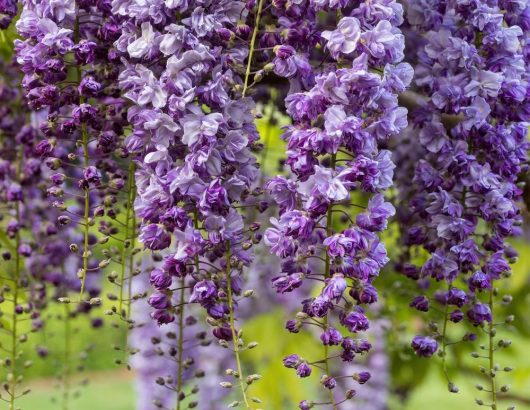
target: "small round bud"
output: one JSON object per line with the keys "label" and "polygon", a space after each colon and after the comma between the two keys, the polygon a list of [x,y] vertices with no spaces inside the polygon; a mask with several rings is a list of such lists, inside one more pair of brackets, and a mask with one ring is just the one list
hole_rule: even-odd
{"label": "small round bud", "polygon": [[108,259],[106,259],[99,262],[98,267],[102,269],[107,267],[110,263],[110,260]]}
{"label": "small round bud", "polygon": [[454,383],[450,382],[448,384],[448,391],[451,393],[458,393],[459,391],[458,387],[454,384]]}

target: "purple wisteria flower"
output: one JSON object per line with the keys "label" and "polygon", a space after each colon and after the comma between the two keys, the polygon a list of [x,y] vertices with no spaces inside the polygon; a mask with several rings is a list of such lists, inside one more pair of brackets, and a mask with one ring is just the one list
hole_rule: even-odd
{"label": "purple wisteria flower", "polygon": [[[381,193],[392,185],[394,165],[386,148],[388,139],[407,127],[406,110],[398,106],[396,95],[407,87],[412,79],[412,68],[403,62],[404,38],[397,27],[403,21],[401,6],[392,0],[382,13],[372,10],[369,2],[359,2],[366,12],[352,8],[345,2],[312,2],[274,3],[274,14],[278,16],[278,25],[289,32],[285,39],[278,38],[273,51],[274,74],[289,79],[290,91],[284,103],[293,124],[286,126],[282,137],[287,143],[287,164],[291,175],[271,178],[267,184],[268,192],[279,207],[280,217],[271,219],[271,226],[265,231],[264,241],[273,253],[282,259],[282,272],[272,280],[272,286],[280,293],[299,293],[309,281],[321,284],[317,297],[302,298],[302,309],[295,320],[287,321],[286,328],[294,334],[304,329],[305,318],[311,317],[321,329],[320,339],[324,347],[324,362],[331,361],[327,350],[333,348],[342,351],[342,360],[351,362],[355,355],[354,348],[345,342],[347,334],[365,332],[369,327],[369,321],[360,305],[375,303],[378,296],[372,283],[388,260],[385,248],[378,238],[378,234],[386,229],[389,218],[394,215],[394,208]],[[323,374],[321,381],[333,405],[336,379],[333,374]],[[336,28],[324,30],[317,16],[327,15],[327,22],[336,22]],[[357,192],[369,194],[368,207],[355,203],[361,201]],[[312,408],[314,404],[303,400],[299,408]],[[308,377],[308,365],[296,372]],[[356,304],[345,302],[348,292]],[[321,266],[315,267],[312,259],[323,261]],[[364,374],[358,378],[364,383],[369,379]],[[348,394],[344,400],[354,397]]]}
{"label": "purple wisteria flower", "polygon": [[[126,140],[126,150],[137,157],[136,171],[137,193],[135,210],[141,221],[141,242],[164,261],[150,280],[157,291],[150,297],[149,304],[156,309],[151,315],[160,325],[177,323],[177,340],[183,339],[182,322],[190,304],[197,304],[206,310],[213,335],[223,342],[233,341],[237,351],[238,343],[234,317],[238,299],[244,290],[243,273],[252,261],[251,247],[261,239],[245,220],[243,209],[257,203],[261,190],[254,185],[259,172],[253,150],[259,138],[255,123],[255,104],[242,87],[247,82],[240,70],[250,58],[248,41],[250,26],[244,29],[244,21],[254,22],[254,5],[247,9],[244,2],[225,0],[220,2],[202,1],[156,1],[148,7],[132,7],[128,0],[112,0],[111,5],[113,14],[122,27],[114,45],[124,65],[119,76],[119,85],[132,105],[126,114],[133,130]],[[289,67],[289,50],[281,50],[279,55]],[[296,225],[297,220],[293,220],[292,229],[305,229]],[[184,385],[177,383],[177,389],[183,389]],[[185,364],[179,361],[179,369]]]}
{"label": "purple wisteria flower", "polygon": [[[495,281],[509,275],[510,267],[508,263],[514,253],[507,239],[520,233],[521,215],[517,204],[523,193],[518,183],[520,174],[527,171],[529,142],[526,137],[530,115],[528,93],[519,92],[529,85],[528,36],[522,27],[527,27],[528,6],[520,2],[498,1],[487,3],[472,0],[468,2],[450,2],[431,7],[431,2],[407,1],[409,32],[415,43],[409,57],[415,62],[415,84],[417,92],[426,95],[411,114],[413,126],[408,130],[405,137],[396,142],[397,152],[396,161],[404,165],[396,179],[402,204],[398,212],[402,226],[402,241],[405,251],[398,265],[399,271],[420,282],[423,292],[427,287],[433,290],[433,299],[445,306],[440,328],[445,328],[448,321],[459,324],[465,317],[462,310],[466,311],[469,322],[474,325],[485,325],[491,347],[490,360],[494,360],[496,330],[493,317],[496,294]],[[410,257],[421,246],[427,253],[427,259],[421,268]],[[445,360],[448,341],[445,331],[432,334],[444,348],[440,356]],[[419,355],[430,356],[421,352],[427,338],[417,336],[412,345]],[[420,310],[427,304],[423,297],[410,305]],[[434,279],[438,284],[426,282],[428,278]],[[493,406],[497,406],[493,392]],[[495,377],[493,368],[489,376]],[[464,341],[475,338],[464,337]]]}

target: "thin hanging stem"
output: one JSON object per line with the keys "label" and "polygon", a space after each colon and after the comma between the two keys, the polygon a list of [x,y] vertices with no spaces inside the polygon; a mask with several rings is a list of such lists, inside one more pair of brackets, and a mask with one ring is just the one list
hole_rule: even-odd
{"label": "thin hanging stem", "polygon": [[257,13],[256,14],[255,24],[251,40],[249,47],[249,53],[247,67],[245,75],[243,91],[242,92],[242,97],[245,97],[248,89],[249,88],[248,84],[250,75],[253,56],[255,49],[255,45],[261,17],[261,13],[263,8],[263,0],[259,0]]}
{"label": "thin hanging stem", "polygon": [[[127,363],[128,349],[128,336],[129,322],[131,311],[132,283],[134,266],[134,252],[136,232],[136,220],[134,210],[134,202],[136,193],[134,181],[134,176],[135,166],[132,160],[129,165],[127,187],[127,196],[126,211],[124,227],[124,241],[121,254],[121,269],[119,287],[119,304],[118,313],[121,318],[127,320],[127,327],[124,333],[124,344],[123,348],[124,358],[124,363]],[[129,266],[129,274],[127,280],[127,295],[125,296],[125,277],[128,264]],[[129,258],[127,258],[127,252],[129,252]]]}
{"label": "thin hanging stem", "polygon": [[[184,344],[184,305],[186,284],[183,276],[180,281],[179,308],[178,324],[179,328],[178,337],[177,368],[177,387],[176,385],[177,400],[176,409],[181,410],[181,402],[180,397],[183,384],[183,372],[182,363]],[[194,209],[193,220],[195,229],[199,229],[199,218],[197,209]],[[195,255],[195,267],[197,274],[199,271],[199,256]]]}
{"label": "thin hanging stem", "polygon": [[185,279],[183,276],[180,281],[179,307],[178,324],[179,328],[178,337],[177,368],[177,384],[176,388],[177,398],[177,404],[176,406],[177,410],[181,410],[181,395],[183,384],[183,356],[184,334],[184,307],[185,285]]}
{"label": "thin hanging stem", "polygon": [[[444,312],[444,320],[442,330],[442,347],[441,351],[442,361],[442,366],[443,372],[448,382],[450,382],[447,370],[446,358],[447,354],[447,338],[446,334],[447,330],[449,309],[449,305],[446,300]],[[451,288],[451,285],[448,285],[448,292]]]}
{"label": "thin hanging stem", "polygon": [[234,311],[234,305],[231,280],[231,249],[230,242],[227,240],[226,263],[226,273],[227,287],[229,310],[229,319],[232,335],[233,349],[237,366],[237,376],[244,404],[246,409],[251,409],[251,407],[246,392],[246,387],[244,381],[243,373],[240,356],[239,336],[235,326]]}
{"label": "thin hanging stem", "polygon": [[63,364],[62,385],[63,389],[62,402],[62,410],[69,410],[70,386],[70,380],[71,370],[70,365],[71,357],[70,359],[71,349],[71,321],[69,304],[64,304],[64,343]]}
{"label": "thin hanging stem", "polygon": [[[332,232],[333,214],[333,210],[331,204],[328,209],[326,221],[326,236],[329,237]],[[330,369],[328,357],[329,349],[328,345],[324,345],[324,358],[325,369],[327,376],[330,376]],[[330,278],[330,258],[328,253],[326,249],[325,264],[325,269],[324,274],[325,278]],[[334,410],[337,408],[333,392],[331,389],[328,389],[328,393],[330,402]],[[336,154],[333,154],[331,158],[331,165],[332,169],[335,169],[336,159]],[[327,315],[324,319],[324,326],[326,330],[328,327],[328,318]]]}
{"label": "thin hanging stem", "polygon": [[492,403],[491,404],[491,409],[496,410],[497,408],[497,398],[496,381],[496,377],[494,367],[494,354],[495,350],[494,341],[494,334],[495,330],[493,316],[493,310],[494,306],[493,301],[494,291],[492,282],[489,294],[489,305],[491,313],[491,320],[489,323],[488,331],[489,335],[489,345],[488,350],[489,368],[490,386]]}
{"label": "thin hanging stem", "polygon": [[[134,276],[134,263],[136,243],[137,229],[136,213],[134,209],[134,204],[136,197],[136,187],[133,183],[133,186],[130,192],[131,200],[130,199],[131,209],[131,217],[130,221],[132,230],[131,234],[130,247],[131,251],[129,255],[129,274],[127,294],[128,301],[127,306],[127,318],[131,318],[131,309],[132,287],[132,280]],[[133,167],[132,179],[134,180],[134,165]]]}
{"label": "thin hanging stem", "polygon": [[[18,314],[16,311],[20,294],[21,259],[19,251],[21,240],[20,230],[17,230],[15,237],[15,270],[13,280],[14,280],[13,309],[13,318],[11,336],[11,375],[10,373],[11,381],[8,376],[8,383],[10,380],[10,387],[8,392],[10,396],[9,403],[9,410],[15,410],[15,403],[17,396],[17,385],[19,376],[17,374],[18,346]],[[21,146],[17,153],[18,158],[16,175],[18,180],[20,177],[22,168],[23,152],[23,147]],[[16,219],[19,224],[21,219],[20,207],[20,203],[17,199],[15,206]]]}
{"label": "thin hanging stem", "polygon": [[[134,188],[134,163],[131,161],[128,172],[128,180],[127,189],[128,195],[126,207],[124,241],[125,242],[122,248],[121,257],[120,289],[119,300],[119,309],[118,311],[120,316],[124,316],[124,308],[123,310],[125,288],[124,287],[125,276],[127,267],[127,251],[133,254],[134,248],[130,248],[133,244],[129,242],[130,236],[134,236],[135,221],[131,221],[132,217],[134,196],[133,192]],[[131,282],[131,274],[129,274],[129,285]],[[127,300],[131,299],[129,294],[127,299]],[[128,315],[125,319],[129,319]],[[131,224],[133,225],[131,230]]]}
{"label": "thin hanging stem", "polygon": [[[90,192],[87,186],[84,190],[84,209],[83,222],[84,230],[83,234],[84,238],[83,252],[82,256],[83,260],[83,267],[81,273],[81,285],[79,297],[79,302],[83,301],[87,273],[90,253],[89,248],[89,232]],[[89,152],[88,148],[89,138],[86,122],[81,125],[83,157],[83,162],[84,168],[89,167]],[[79,8],[76,6],[76,18],[74,32],[75,43],[78,43],[80,39],[79,28],[80,25],[79,20]],[[81,66],[76,65],[77,82],[80,83],[82,79]],[[84,103],[84,97],[80,95],[80,104]]]}

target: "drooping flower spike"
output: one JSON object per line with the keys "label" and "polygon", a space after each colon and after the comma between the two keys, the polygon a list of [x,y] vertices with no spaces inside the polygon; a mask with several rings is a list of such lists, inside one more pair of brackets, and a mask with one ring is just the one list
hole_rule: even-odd
{"label": "drooping flower spike", "polygon": [[[495,283],[511,274],[510,262],[514,260],[515,252],[507,242],[508,238],[519,234],[522,220],[518,206],[522,192],[517,180],[520,174],[527,171],[528,131],[529,110],[527,37],[523,29],[527,26],[528,6],[520,2],[449,2],[434,9],[426,2],[408,1],[407,15],[411,36],[424,35],[417,45],[417,55],[411,54],[415,62],[415,90],[427,97],[410,96],[417,107],[412,113],[413,128],[407,132],[407,138],[397,142],[400,164],[409,164],[407,172],[401,172],[396,179],[402,201],[399,213],[403,234],[404,253],[398,267],[403,274],[418,281],[423,292],[429,292],[434,304],[441,304],[443,313],[439,325],[434,327],[431,335],[414,337],[412,347],[418,355],[430,357],[438,350],[446,373],[447,348],[456,342],[448,339],[447,330],[450,324],[465,321],[484,329],[488,340],[486,373],[490,379],[488,406],[498,408],[497,396],[500,391],[493,353],[505,345],[496,343],[497,324],[505,320],[495,320],[495,301],[500,292]],[[429,311],[429,304],[425,294],[412,301],[411,306],[419,311]],[[419,247],[425,249],[429,256],[422,267],[411,257]],[[448,379],[449,391],[458,392],[457,387]],[[462,340],[474,340],[476,336],[464,333]],[[503,295],[503,301],[510,301],[510,295]],[[485,403],[481,398],[476,403]]]}
{"label": "drooping flower spike", "polygon": [[232,344],[238,368],[229,373],[241,387],[241,400],[248,409],[250,405],[238,352],[244,349],[236,316],[237,299],[244,294],[242,273],[252,260],[251,248],[254,231],[244,219],[239,207],[250,201],[255,202],[254,182],[258,174],[256,161],[252,151],[259,137],[254,122],[254,101],[246,96],[249,74],[241,70],[252,58],[252,47],[237,35],[239,19],[258,22],[261,7],[245,8],[244,2],[154,2],[148,14],[129,7],[129,2],[115,0],[112,4],[114,14],[122,20],[122,34],[114,43],[121,54],[125,67],[120,76],[120,86],[133,104],[127,114],[134,131],[127,139],[126,150],[138,156],[136,178],[138,193],[134,209],[142,222],[139,237],[145,248],[164,256],[162,265],[149,274],[155,291],[147,300],[153,309],[152,316],[161,326],[177,321],[178,329],[176,389],[178,410],[187,395],[183,390],[183,364],[187,306],[191,303],[203,306],[214,335],[224,347]]}
{"label": "drooping flower spike", "polygon": [[[397,93],[402,92],[412,79],[412,69],[408,64],[400,63],[403,58],[404,39],[398,28],[403,21],[401,5],[385,1],[386,7],[378,8],[374,2],[361,2],[353,8],[346,2],[309,2],[298,4],[274,3],[273,14],[278,15],[278,24],[286,28],[286,34],[274,48],[274,74],[290,79],[290,92],[285,101],[286,109],[294,123],[285,129],[283,137],[287,142],[287,161],[293,177],[278,176],[267,182],[267,188],[280,209],[280,218],[271,220],[272,227],[266,230],[264,238],[273,253],[282,259],[282,273],[271,282],[279,293],[297,292],[304,282],[318,283],[319,295],[302,300],[302,311],[285,325],[292,334],[314,326],[319,327],[324,358],[306,359],[294,354],[285,358],[284,364],[295,369],[299,377],[309,377],[315,370],[321,373],[321,383],[328,393],[326,402],[306,400],[300,403],[300,409],[308,409],[318,405],[328,405],[335,408],[355,395],[355,390],[350,388],[342,397],[335,397],[334,390],[338,379],[345,378],[335,360],[350,362],[370,349],[370,343],[359,336],[370,327],[365,306],[374,303],[378,297],[373,282],[388,260],[385,249],[377,234],[387,228],[387,221],[394,213],[394,207],[384,199],[382,192],[391,187],[394,165],[391,160],[391,153],[385,147],[389,138],[407,127],[406,110],[398,105]],[[367,207],[360,204],[361,199],[357,192],[367,193],[369,197]],[[369,373],[357,376],[357,383],[364,384],[369,378]],[[332,31],[322,27],[321,20],[336,26]],[[317,269],[308,264],[313,259],[322,260]],[[312,33],[309,42],[304,30]],[[328,12],[323,20],[321,12]]]}

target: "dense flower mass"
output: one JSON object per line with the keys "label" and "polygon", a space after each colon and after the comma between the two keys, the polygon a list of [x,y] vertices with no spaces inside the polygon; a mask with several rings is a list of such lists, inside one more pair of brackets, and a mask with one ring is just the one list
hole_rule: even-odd
{"label": "dense flower mass", "polygon": [[[150,13],[140,13],[127,2],[115,0],[111,8],[122,24],[122,31],[115,44],[126,66],[120,75],[120,86],[133,104],[127,114],[134,131],[126,140],[126,150],[138,155],[136,214],[142,219],[140,240],[150,251],[164,251],[164,262],[159,270],[151,272],[151,281],[157,291],[147,301],[154,310],[152,316],[161,325],[177,320],[181,333],[186,326],[183,320],[186,303],[198,303],[206,310],[215,338],[240,344],[234,322],[234,298],[242,293],[241,276],[243,268],[253,260],[247,249],[253,244],[238,205],[252,200],[257,168],[252,149],[259,137],[254,122],[254,101],[246,96],[247,79],[238,71],[250,57],[247,42],[235,38],[239,19],[251,16],[244,3],[231,1],[213,2],[153,3]],[[178,300],[172,301],[171,283],[179,283]],[[184,290],[191,286],[191,295]]]}
{"label": "dense flower mass", "polygon": [[[518,183],[518,176],[527,169],[528,123],[530,116],[528,48],[527,40],[528,6],[525,2],[498,1],[486,2],[448,2],[435,8],[428,2],[407,1],[407,14],[410,32],[426,33],[416,44],[418,52],[415,57],[415,83],[417,90],[428,97],[413,113],[413,129],[409,133],[410,150],[400,152],[398,160],[415,164],[396,178],[404,201],[399,215],[405,226],[404,241],[407,251],[399,267],[404,274],[422,282],[429,278],[444,283],[434,297],[438,303],[447,306],[442,321],[457,323],[465,319],[462,309],[466,312],[467,320],[477,327],[487,321],[491,345],[496,331],[494,323],[494,298],[498,295],[494,282],[512,273],[509,264],[516,254],[505,239],[520,233],[521,215],[517,203],[521,198],[522,190]],[[420,356],[430,356],[439,347],[432,338],[416,337],[411,344]],[[422,246],[430,255],[421,268],[410,258],[411,248]],[[442,343],[441,355],[445,358],[447,342],[445,323],[436,336]],[[430,310],[425,295],[410,304],[419,310]],[[492,369],[493,403],[497,393]]]}
{"label": "dense flower mass", "polygon": [[[273,226],[265,232],[265,242],[278,257],[282,258],[282,276],[273,279],[273,285],[279,293],[295,291],[304,281],[313,280],[323,282],[319,295],[302,301],[303,308],[296,320],[287,322],[287,330],[297,333],[306,324],[316,324],[323,330],[320,339],[324,347],[326,368],[321,383],[330,390],[329,403],[335,408],[336,400],[331,390],[335,388],[334,369],[328,366],[328,347],[339,346],[343,362],[351,362],[356,354],[369,350],[358,347],[366,341],[352,339],[348,334],[358,334],[370,328],[364,306],[377,302],[377,292],[372,283],[388,260],[385,249],[377,234],[387,228],[387,221],[394,213],[394,207],[384,200],[382,192],[391,186],[394,166],[390,152],[385,147],[389,138],[407,126],[406,109],[398,106],[397,93],[403,91],[412,80],[412,68],[403,62],[404,37],[397,28],[403,21],[401,6],[393,1],[380,10],[373,2],[361,2],[353,9],[347,4],[307,4],[303,7],[286,5],[274,11],[281,16],[280,23],[289,25],[291,32],[284,44],[275,46],[274,73],[291,81],[291,91],[285,101],[287,111],[294,123],[286,129],[283,137],[287,142],[287,162],[294,176],[287,178],[279,175],[267,183],[268,190],[280,208],[280,218],[270,220]],[[319,11],[330,11],[329,22],[334,21],[335,10],[342,11],[335,30],[323,30],[317,16]],[[311,364],[299,359],[291,366],[291,359],[284,365],[295,367],[300,378],[311,374]],[[367,207],[361,206],[358,192],[370,194]],[[323,259],[323,264],[314,269],[307,264],[313,258]],[[313,33],[312,42],[307,42],[301,28]],[[312,402],[304,401],[299,408],[311,408]],[[357,382],[364,384],[370,376],[361,376]],[[342,400],[348,400],[354,394],[348,391]],[[355,303],[344,298],[348,293]],[[346,220],[342,223],[335,216],[340,216]]]}
{"label": "dense flower mass", "polygon": [[[24,74],[22,81],[25,101],[29,108],[40,113],[46,118],[40,125],[42,135],[34,151],[51,171],[45,174],[49,179],[48,195],[53,206],[62,213],[58,217],[59,224],[63,226],[74,224],[82,227],[82,240],[69,244],[72,253],[78,254],[82,262],[78,272],[80,299],[97,295],[90,287],[90,277],[109,264],[110,260],[97,260],[94,253],[98,240],[91,228],[95,223],[95,219],[106,215],[110,219],[100,222],[98,229],[102,234],[111,235],[117,230],[109,221],[116,218],[115,204],[117,192],[124,187],[126,176],[113,156],[123,133],[124,119],[122,115],[123,104],[115,84],[117,78],[116,53],[110,46],[116,33],[107,31],[114,26],[108,5],[103,2],[93,5],[88,3],[76,4],[73,0],[59,4],[43,2],[36,4],[25,1],[22,13],[16,24],[17,30],[24,40],[15,40],[16,60]],[[128,154],[122,150],[115,154],[125,158]]]}
{"label": "dense flower mass", "polygon": [[14,0],[2,0],[0,3],[0,30],[4,30],[4,29],[8,28],[11,22],[17,13],[17,2]]}
{"label": "dense flower mass", "polygon": [[[43,340],[56,331],[45,327],[44,317],[61,322],[62,351],[37,345],[37,356],[60,355],[61,409],[71,409],[74,337],[78,334],[73,320],[88,318],[93,329],[104,325],[98,305],[118,334],[112,345],[113,362],[137,371],[138,410],[199,408],[217,410],[225,401],[229,408],[386,409],[393,390],[408,398],[407,381],[395,388],[389,382],[395,370],[388,361],[408,357],[407,368],[439,356],[451,393],[459,390],[450,379],[448,351],[486,336],[472,357],[487,362],[481,369],[490,385],[476,388],[490,397],[475,402],[496,409],[510,387],[499,384],[498,372],[512,370],[495,363],[495,353],[512,343],[497,333],[515,317],[504,313],[513,298],[498,282],[510,276],[517,254],[508,241],[523,230],[523,196],[528,196],[530,99],[530,4],[519,0],[288,0],[52,0],[0,0],[0,263],[1,349],[8,355],[0,360],[7,373],[1,398],[13,410],[20,407],[18,399],[29,392],[23,386],[23,372],[32,365],[21,345],[28,341],[27,332],[43,331]],[[299,397],[286,387],[271,395],[260,385],[266,404],[251,391],[263,375],[246,370],[268,364],[264,376],[283,364],[287,377],[322,386],[309,397]],[[246,355],[264,341],[265,354]],[[403,275],[381,274],[388,265]]]}

